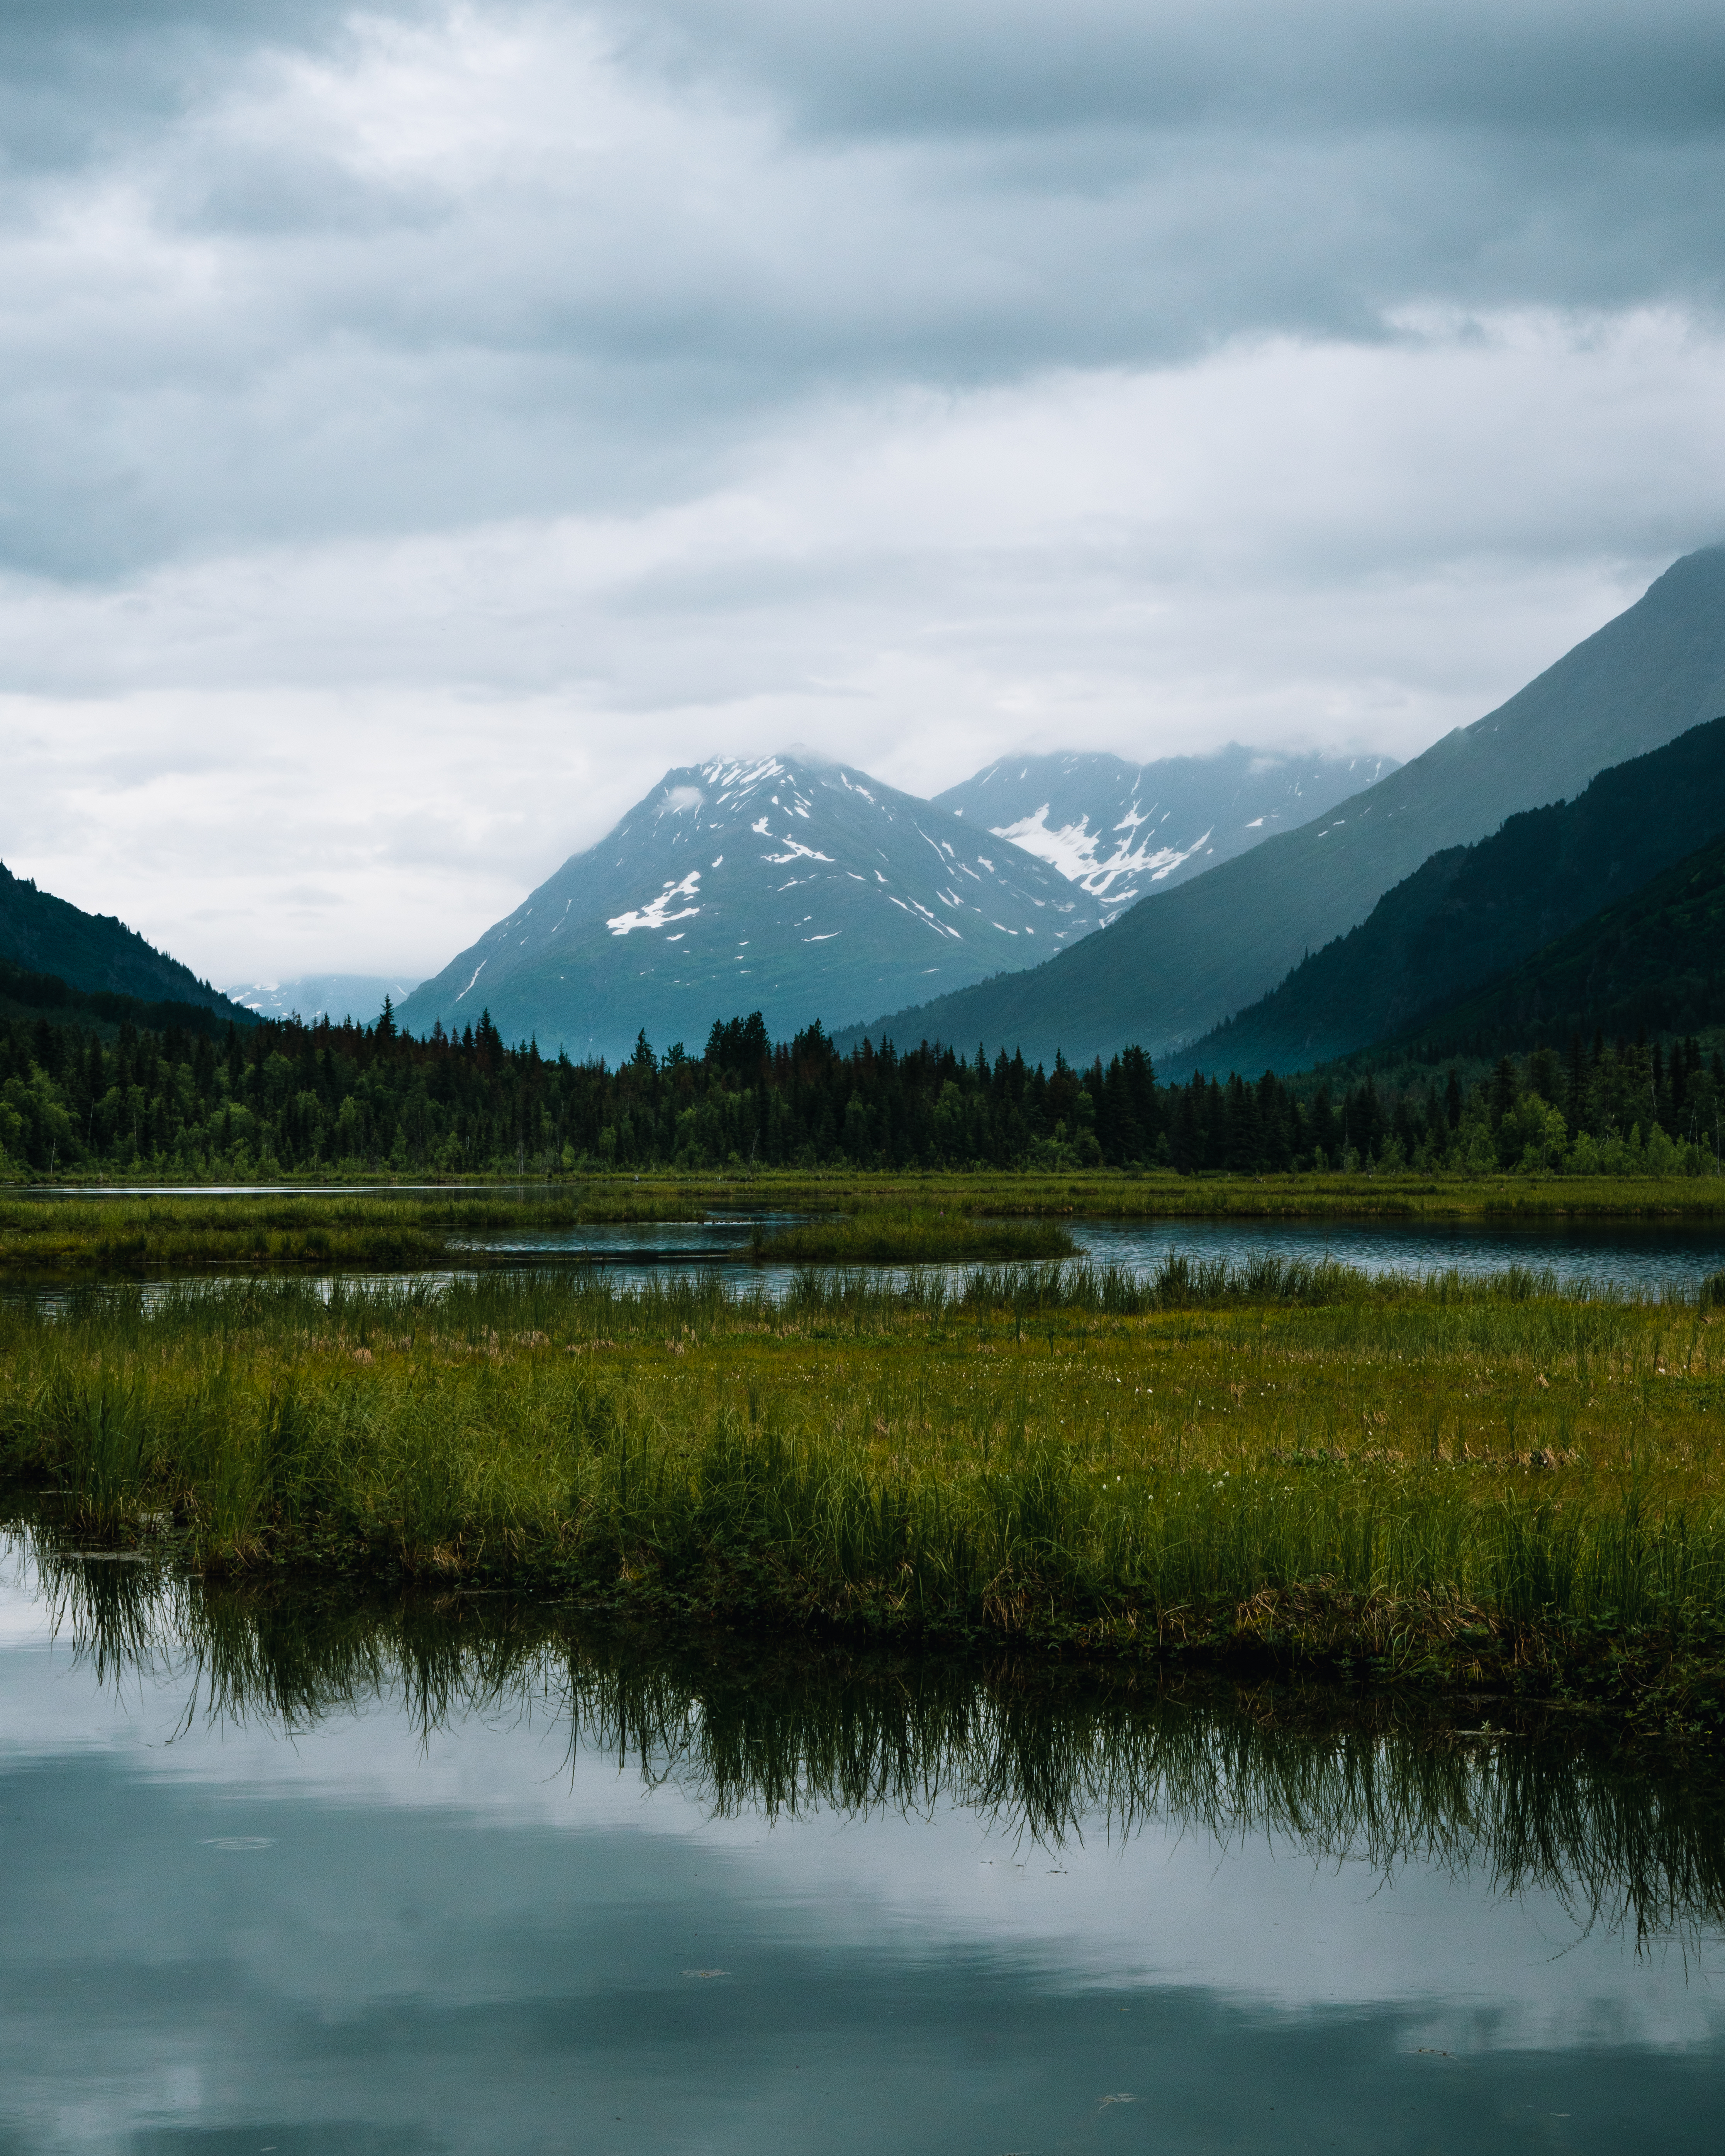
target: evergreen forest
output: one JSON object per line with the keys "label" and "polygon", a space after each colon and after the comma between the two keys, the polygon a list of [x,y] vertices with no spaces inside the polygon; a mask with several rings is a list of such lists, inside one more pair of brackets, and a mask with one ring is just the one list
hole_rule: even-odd
{"label": "evergreen forest", "polygon": [[116,1024],[50,1009],[0,1021],[0,1174],[108,1173],[200,1178],[320,1173],[470,1174],[845,1167],[865,1169],[1154,1168],[1244,1174],[1317,1169],[1699,1174],[1717,1172],[1725,1063],[1693,1040],[1573,1042],[1567,1056],[1547,1047],[1481,1067],[1404,1070],[1395,1085],[1367,1075],[1351,1086],[1200,1076],[1165,1086],[1136,1047],[1082,1070],[922,1045],[902,1053],[885,1041],[840,1054],[819,1024],[774,1045],[758,1013],[716,1024],[700,1055],[675,1045],[660,1056],[642,1034],[631,1060],[616,1068],[545,1057],[533,1043],[506,1045],[487,1014],[461,1033],[416,1039],[399,1029],[388,1003],[373,1024],[270,1021],[216,1029],[203,1011],[159,1026],[139,1022],[140,1004]]}

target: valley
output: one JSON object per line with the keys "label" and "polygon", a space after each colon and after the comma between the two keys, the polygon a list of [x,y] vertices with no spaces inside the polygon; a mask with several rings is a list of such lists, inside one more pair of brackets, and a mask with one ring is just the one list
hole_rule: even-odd
{"label": "valley", "polygon": [[[1314,1207],[1331,1176],[1563,1177],[1570,1186],[1716,1180],[1725,1098],[1725,984],[1718,963],[1717,846],[1725,841],[1725,717],[1679,722],[1725,693],[1725,549],[1681,560],[1635,604],[1493,713],[1401,767],[1230,750],[1138,765],[1082,753],[998,762],[930,803],[819,757],[717,760],[673,771],[599,844],[575,856],[476,943],[398,1000],[385,976],[315,975],[223,998],[125,927],[8,878],[0,898],[0,1176],[309,1178],[1006,1173],[1308,1178]],[[1163,946],[1214,1000],[1266,942],[1357,905],[1363,917],[1306,954],[1271,992],[1198,1037],[1169,1039],[1184,992],[1157,953]],[[870,1030],[829,1021],[912,981],[963,984]],[[1106,995],[1106,1054],[1067,988]],[[988,1032],[1007,1010],[1024,1019],[1007,1040]]]}

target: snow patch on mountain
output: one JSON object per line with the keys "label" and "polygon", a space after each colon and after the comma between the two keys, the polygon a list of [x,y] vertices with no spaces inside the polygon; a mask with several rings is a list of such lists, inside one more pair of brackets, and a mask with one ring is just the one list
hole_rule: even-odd
{"label": "snow patch on mountain", "polygon": [[670,911],[678,898],[696,898],[701,880],[701,870],[690,871],[680,880],[667,881],[659,896],[642,908],[608,917],[606,925],[614,936],[624,937],[635,928],[660,929],[670,921],[689,918],[701,911],[698,905],[688,905],[675,911]]}
{"label": "snow patch on mountain", "polygon": [[1088,814],[1052,828],[1048,822],[1051,805],[1045,801],[1033,814],[1007,824],[989,826],[993,834],[1019,845],[1117,911],[1137,899],[1144,886],[1163,880],[1204,847],[1214,834],[1208,828],[1185,847],[1131,843],[1135,832],[1149,819],[1130,810],[1107,832],[1091,832]]}
{"label": "snow patch on mountain", "polygon": [[773,756],[719,759],[670,773],[598,845],[574,857],[414,997],[403,1019],[419,1031],[450,1019],[479,968],[480,986],[463,1004],[464,1014],[483,998],[506,1037],[604,1057],[631,1051],[639,1028],[660,1044],[703,1041],[712,1022],[761,1007],[775,1034],[785,1038],[817,1018],[833,1027],[928,992],[1034,963],[1091,932],[1105,916],[1092,896],[1029,854],[977,830],[948,812],[845,767]]}
{"label": "snow patch on mountain", "polygon": [[1396,767],[1391,758],[1269,756],[1235,744],[1209,757],[1171,757],[1137,766],[1103,754],[1045,755],[1004,760],[937,797],[937,804],[1031,854],[1096,901],[1111,921],[1140,897],[1183,881],[1281,831],[1302,824]]}

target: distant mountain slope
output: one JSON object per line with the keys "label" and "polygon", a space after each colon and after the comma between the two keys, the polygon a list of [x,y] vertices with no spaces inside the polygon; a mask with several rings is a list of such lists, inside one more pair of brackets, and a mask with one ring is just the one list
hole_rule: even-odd
{"label": "distant mountain slope", "polygon": [[1005,758],[935,797],[935,802],[1041,859],[1101,902],[1108,918],[1149,891],[1169,889],[1283,831],[1296,828],[1399,767],[1393,757],[1274,757],[1233,743],[1210,755],[1168,757],[1136,765],[1107,753],[1055,754]]}
{"label": "distant mountain slope", "polygon": [[1725,1023],[1725,832],[1645,884],[1526,957],[1507,973],[1432,1014],[1397,1045],[1441,1055],[1465,1052],[1491,1056],[1545,1045],[1563,1047],[1576,1034],[1589,1043],[1597,1030],[1613,1040],[1664,1033],[1686,1035]]}
{"label": "distant mountain slope", "polygon": [[1138,1041],[1159,1055],[1199,1037],[1273,988],[1304,955],[1364,919],[1379,897],[1441,849],[1480,839],[1511,813],[1574,793],[1603,767],[1657,747],[1725,709],[1725,547],[1714,547],[1681,559],[1638,602],[1490,714],[1301,829],[1276,837],[1171,891],[1147,897],[1077,948],[1034,970],[896,1011],[857,1031],[903,1041],[927,1038],[1014,1049],[1045,1060],[1059,1046],[1076,1060]]}
{"label": "distant mountain slope", "polygon": [[1097,904],[1040,862],[942,810],[849,768],[769,757],[748,764],[718,761],[674,771],[598,844],[571,859],[512,914],[403,1002],[399,1019],[416,1033],[472,1022],[487,1005],[506,1040],[536,1037],[542,1049],[614,1060],[629,1052],[640,1029],[660,1051],[680,1040],[698,1053],[714,1021],[759,1008],[774,1036],[786,1039],[818,1018],[832,1025],[918,992],[966,983],[1080,938],[1099,925]]}
{"label": "distant mountain slope", "polygon": [[231,985],[223,992],[234,1002],[264,1018],[286,1018],[296,1014],[309,1023],[326,1015],[336,1024],[349,1017],[367,1024],[379,1014],[386,995],[399,1005],[413,991],[416,982],[398,977],[333,974],[302,977],[284,982]]}
{"label": "distant mountain slope", "polygon": [[1689,732],[1663,748],[1601,773],[1574,801],[1522,813],[1475,846],[1443,850],[1381,899],[1365,922],[1303,962],[1276,991],[1166,1062],[1169,1075],[1223,1065],[1245,1072],[1299,1070],[1402,1030],[1433,1008],[1490,979],[1725,831],[1725,716]]}
{"label": "distant mountain slope", "polygon": [[175,1031],[220,1039],[230,1022],[247,1029],[255,1023],[248,1013],[168,998],[146,1001],[111,991],[76,989],[59,978],[20,968],[0,958],[0,1018],[45,1019],[56,1026],[74,1026],[106,1040],[114,1037],[123,1025],[166,1034]]}
{"label": "distant mountain slope", "polygon": [[235,1016],[234,1007],[209,983],[198,978],[184,965],[158,951],[116,917],[93,915],[39,889],[33,880],[17,879],[0,863],[0,958],[28,972],[56,977],[78,990],[110,992],[153,1003],[166,1001],[195,1005]]}

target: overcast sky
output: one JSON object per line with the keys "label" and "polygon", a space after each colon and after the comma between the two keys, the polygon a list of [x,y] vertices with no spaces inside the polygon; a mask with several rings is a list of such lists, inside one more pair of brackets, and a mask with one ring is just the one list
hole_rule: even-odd
{"label": "overcast sky", "polygon": [[0,28],[0,856],[81,906],[121,915],[216,980],[437,968],[677,762],[804,742],[923,792],[1014,747],[1098,747],[1138,758],[1244,741],[1413,752],[1486,710],[1627,603],[1676,555],[1725,533],[1725,13],[1715,4],[1263,0],[637,0],[630,6],[345,7],[303,0],[9,0]]}

